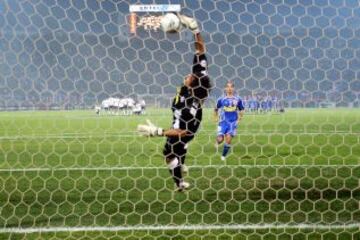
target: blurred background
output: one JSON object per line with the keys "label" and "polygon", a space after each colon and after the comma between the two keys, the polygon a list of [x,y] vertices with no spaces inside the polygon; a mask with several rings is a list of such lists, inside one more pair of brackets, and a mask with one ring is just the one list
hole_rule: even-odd
{"label": "blurred background", "polygon": [[1,110],[16,109],[56,109],[89,108],[109,97],[127,97],[142,96],[150,105],[167,106],[183,78],[191,69],[193,49],[191,33],[184,31],[179,34],[167,34],[146,30],[139,27],[136,34],[129,33],[129,4],[181,4],[182,13],[197,18],[207,45],[210,75],[216,85],[211,94],[213,100],[222,95],[226,81],[233,80],[239,95],[246,98],[263,98],[270,96],[284,102],[285,107],[322,107],[327,106],[358,107],[360,90],[360,6],[358,0],[295,0],[183,1],[130,1],[86,0],[67,1],[45,0],[5,0],[0,2],[0,104]]}

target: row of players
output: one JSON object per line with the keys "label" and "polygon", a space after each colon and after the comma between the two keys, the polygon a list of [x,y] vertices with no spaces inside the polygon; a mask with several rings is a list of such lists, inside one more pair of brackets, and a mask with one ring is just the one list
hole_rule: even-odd
{"label": "row of players", "polygon": [[242,98],[242,101],[246,110],[246,112],[257,113],[276,112],[280,111],[281,108],[282,110],[282,107],[276,96],[251,95]]}
{"label": "row of players", "polygon": [[[145,101],[141,99],[137,101],[132,98],[115,98],[111,97],[102,101],[101,105],[95,107],[96,112],[98,115],[102,112],[106,114],[119,115],[130,115],[134,114],[137,115],[141,115],[145,113],[146,106]],[[271,96],[252,95],[254,96],[249,95],[242,98],[242,102],[244,106],[246,112],[256,113],[277,112],[282,108],[279,103],[276,96],[270,97]]]}
{"label": "row of players", "polygon": [[138,115],[145,114],[146,105],[145,100],[141,99],[137,101],[132,98],[115,98],[111,97],[102,101],[102,102],[100,106],[95,106],[95,108],[96,114],[100,115],[102,112],[106,114],[119,115],[131,115],[133,114]]}

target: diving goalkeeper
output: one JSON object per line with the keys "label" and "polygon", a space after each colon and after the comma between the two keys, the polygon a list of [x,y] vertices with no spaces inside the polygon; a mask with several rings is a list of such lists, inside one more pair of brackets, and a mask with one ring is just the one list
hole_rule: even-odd
{"label": "diving goalkeeper", "polygon": [[149,136],[166,136],[166,141],[163,152],[169,170],[176,184],[178,191],[182,191],[191,185],[184,181],[182,174],[182,166],[184,165],[188,144],[194,137],[199,128],[202,118],[202,106],[209,94],[211,87],[211,82],[208,76],[207,68],[208,68],[205,52],[205,45],[196,21],[192,18],[178,14],[181,23],[193,32],[195,40],[195,51],[192,69],[192,73],[186,76],[184,80],[184,84],[179,88],[176,95],[173,100],[172,105],[173,118],[172,127],[167,130],[157,127],[148,120],[146,125],[139,125],[138,130],[142,135]]}

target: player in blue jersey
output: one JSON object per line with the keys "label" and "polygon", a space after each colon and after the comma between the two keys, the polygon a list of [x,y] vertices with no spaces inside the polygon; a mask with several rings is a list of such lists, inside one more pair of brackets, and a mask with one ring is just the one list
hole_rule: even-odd
{"label": "player in blue jersey", "polygon": [[215,117],[218,122],[218,129],[216,142],[217,146],[225,140],[225,141],[222,153],[221,160],[225,160],[226,156],[228,153],[231,146],[231,140],[236,134],[237,127],[239,123],[243,117],[244,113],[244,107],[241,99],[237,96],[235,96],[234,85],[231,81],[226,84],[225,91],[226,95],[223,97],[218,99],[216,107],[214,113],[215,113]]}

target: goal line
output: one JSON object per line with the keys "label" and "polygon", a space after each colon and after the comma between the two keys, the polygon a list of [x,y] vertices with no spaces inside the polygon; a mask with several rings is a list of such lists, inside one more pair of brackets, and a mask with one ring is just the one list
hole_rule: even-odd
{"label": "goal line", "polygon": [[360,229],[360,223],[354,223],[350,224],[325,225],[319,224],[296,224],[298,225],[290,224],[241,224],[219,225],[146,225],[124,226],[112,226],[106,227],[106,226],[63,227],[42,227],[20,228],[0,228],[0,233],[16,233],[20,234],[25,233],[43,233],[50,232],[48,233],[59,232],[92,232],[96,231],[105,232],[113,232],[136,231],[169,231],[173,230],[177,231],[190,230],[199,230],[197,231],[206,230],[252,230],[275,229],[294,229],[317,230],[341,230]]}

